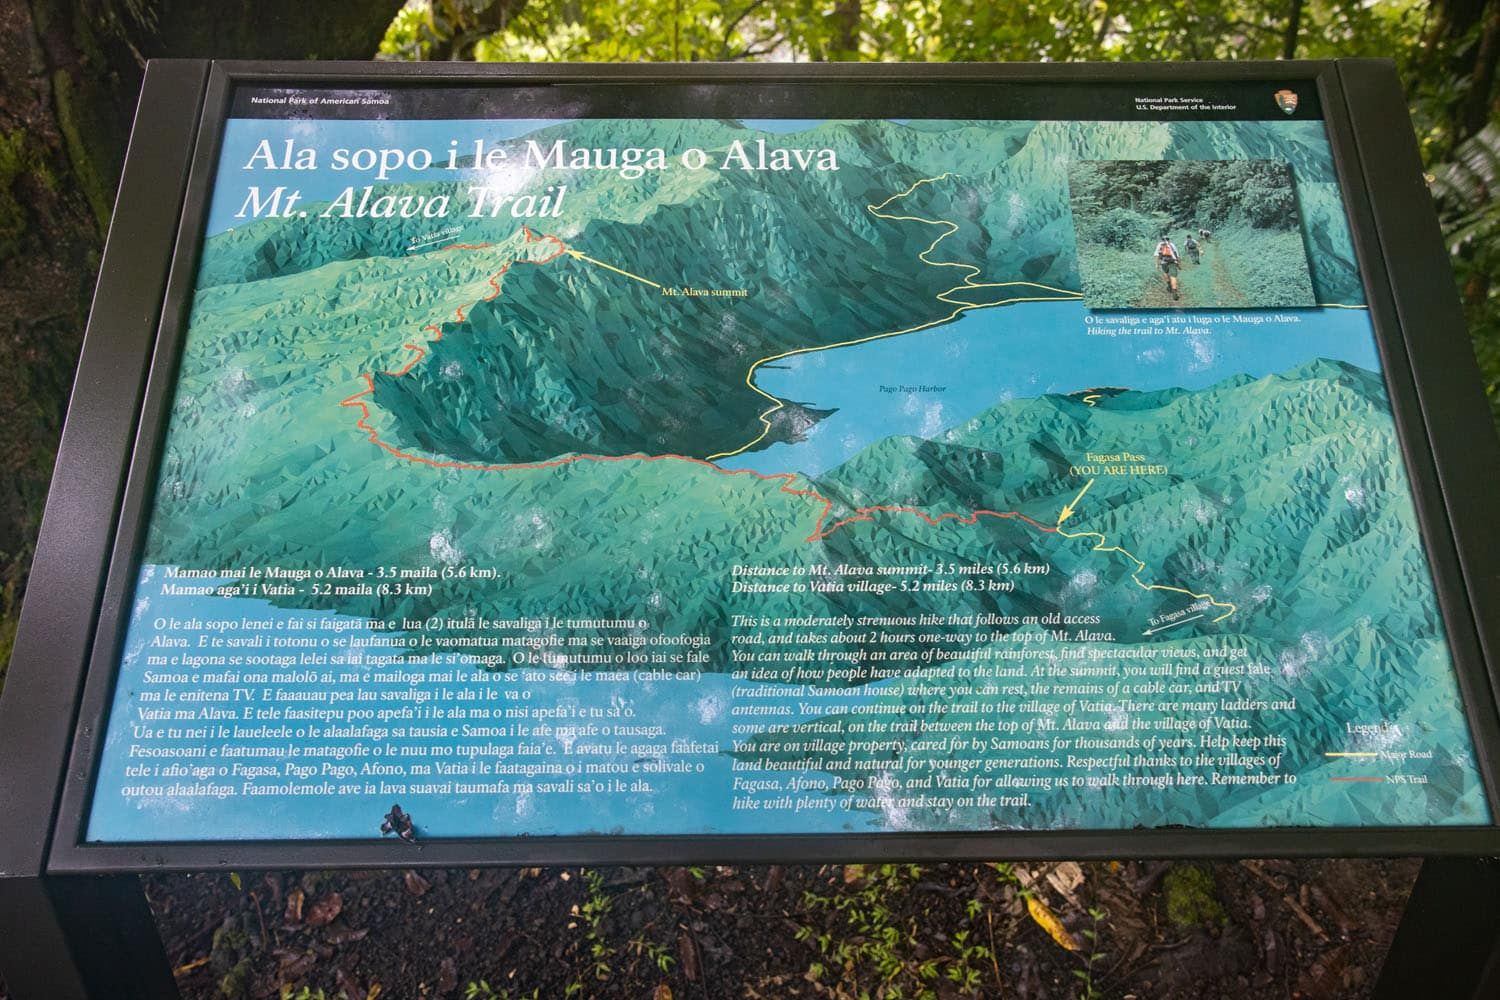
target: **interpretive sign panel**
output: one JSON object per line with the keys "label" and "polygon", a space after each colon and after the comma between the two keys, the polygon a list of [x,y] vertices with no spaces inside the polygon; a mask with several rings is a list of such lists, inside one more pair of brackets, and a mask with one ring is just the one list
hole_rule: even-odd
{"label": "interpretive sign panel", "polygon": [[1493,812],[1475,736],[1495,709],[1477,662],[1458,648],[1417,505],[1407,456],[1424,445],[1391,400],[1394,333],[1371,320],[1369,256],[1351,221],[1350,164],[1331,141],[1326,81],[1265,73],[1232,80],[957,81],[935,88],[708,81],[647,87],[264,78],[222,83],[222,107],[209,106],[183,238],[196,248],[177,326],[152,375],[160,427],[145,426],[134,465],[140,512],[113,570],[121,627],[101,638],[113,682],[92,681],[103,721],[80,811],[79,845],[374,838],[397,803],[420,839],[545,837],[1490,826]]}

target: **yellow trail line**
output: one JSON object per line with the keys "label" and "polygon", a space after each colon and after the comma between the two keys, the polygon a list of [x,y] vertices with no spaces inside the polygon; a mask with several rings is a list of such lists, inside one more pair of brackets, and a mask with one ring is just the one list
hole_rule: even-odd
{"label": "yellow trail line", "polygon": [[1362,304],[1328,303],[1316,303],[1316,306],[1322,308],[1334,308],[1358,310],[1368,310],[1368,305]]}
{"label": "yellow trail line", "polygon": [[[950,261],[933,261],[928,256],[945,239],[961,228],[951,220],[892,215],[882,211],[892,202],[907,197],[920,187],[955,176],[950,171],[936,176],[917,180],[905,190],[892,195],[878,204],[867,204],[865,209],[877,218],[892,221],[907,221],[946,227],[917,257],[931,267],[952,267],[967,271],[962,282],[937,294],[935,299],[955,307],[948,315],[908,327],[829,344],[799,348],[760,358],[748,368],[744,381],[747,386],[773,404],[757,417],[763,428],[758,435],[738,448],[706,456],[706,460],[711,461],[735,456],[759,444],[771,431],[770,416],[786,406],[785,401],[764,391],[755,384],[754,377],[758,367],[793,356],[820,352],[918,332],[947,323],[969,310],[995,307],[1022,302],[1061,301],[1079,299],[1082,293],[1030,281],[974,282],[983,269],[973,264]],[[1017,296],[990,302],[970,302],[950,296],[965,289],[1004,288],[1010,287],[1039,289],[1057,294],[1042,296]]]}
{"label": "yellow trail line", "polygon": [[1182,594],[1198,600],[1206,600],[1214,607],[1227,609],[1224,613],[1212,619],[1214,624],[1232,616],[1237,610],[1237,606],[1231,603],[1218,601],[1209,593],[1196,593],[1183,588],[1159,584],[1148,584],[1139,579],[1139,574],[1147,568],[1147,564],[1132,553],[1121,546],[1107,546],[1106,536],[1098,532],[1068,532],[1059,527],[1055,531],[1061,536],[1069,539],[1086,538],[1094,538],[1099,540],[1090,550],[1095,552],[1118,553],[1137,565],[1130,578],[1142,589],[1149,591],[1162,591]]}
{"label": "yellow trail line", "polygon": [[588,262],[597,266],[622,275],[660,290],[662,286],[655,282],[610,264],[600,261],[572,248],[564,251],[574,258]]}
{"label": "yellow trail line", "polygon": [[[1082,299],[1081,293],[1029,281],[977,282],[972,280],[983,271],[975,264],[951,261],[934,261],[928,257],[941,242],[962,228],[952,220],[890,215],[882,210],[892,202],[907,197],[920,187],[954,176],[950,171],[933,177],[919,179],[906,189],[866,208],[875,217],[892,221],[908,221],[946,227],[917,258],[932,267],[953,267],[966,271],[963,282],[937,294],[936,299],[957,307],[947,316],[899,330],[885,332],[832,344],[794,349],[759,359],[750,366],[745,378],[746,385],[775,404],[758,416],[763,428],[761,433],[738,449],[707,456],[708,461],[735,456],[758,444],[772,430],[768,417],[785,406],[785,402],[759,388],[753,381],[756,370],[765,364],[797,355],[812,353],[913,333],[949,322],[966,311],[1029,301],[1060,301]],[[1218,601],[1213,596],[1167,585],[1146,583],[1138,577],[1147,567],[1145,562],[1120,546],[1107,546],[1105,535],[1095,532],[1068,532],[1058,527],[1052,530],[1069,539],[1093,537],[1099,539],[1092,551],[1121,554],[1136,565],[1130,577],[1143,590],[1179,593],[1227,610],[1211,621],[1217,623],[1233,615],[1237,609],[1234,604]],[[1058,294],[1046,296],[1018,296],[994,302],[977,303],[951,298],[954,293],[966,289],[1014,287],[1041,289]]]}

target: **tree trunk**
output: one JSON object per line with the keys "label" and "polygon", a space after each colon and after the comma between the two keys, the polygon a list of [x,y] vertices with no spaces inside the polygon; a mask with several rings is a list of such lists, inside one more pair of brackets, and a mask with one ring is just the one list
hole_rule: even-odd
{"label": "tree trunk", "polygon": [[[434,0],[429,12],[429,26],[432,30],[432,40],[424,58],[434,61],[473,60],[477,42],[504,29],[526,7],[528,0],[490,0],[480,7],[471,0]],[[675,3],[673,11],[673,59],[677,61],[681,13],[681,3]]]}
{"label": "tree trunk", "polygon": [[[57,57],[66,28],[53,18],[38,24],[24,0],[0,0],[0,61],[8,68],[0,78],[0,313],[3,362],[0,366],[0,670],[8,660],[20,598],[66,403],[108,206],[106,189],[96,185],[89,169],[74,171],[74,158],[88,162],[85,146],[94,133],[79,133],[76,120],[59,117],[57,105],[70,109],[79,92],[71,84],[80,62]],[[117,120],[108,123],[107,134],[118,130]]]}
{"label": "tree trunk", "polygon": [[387,28],[404,3],[400,0],[349,0],[311,5],[305,0],[242,0],[235,2],[192,0],[155,0],[160,11],[154,35],[141,48],[149,56],[202,57],[245,59],[291,59],[364,60],[373,58]]}
{"label": "tree trunk", "polygon": [[832,14],[835,25],[835,34],[830,47],[828,58],[834,61],[853,61],[859,59],[859,46],[862,15],[862,0],[836,0]]}
{"label": "tree trunk", "polygon": [[242,0],[238,3],[165,0],[144,4],[142,18],[135,18],[119,0],[0,0],[0,157],[0,404],[0,679],[9,657],[16,619],[102,247],[146,58],[157,56],[280,59],[309,58],[370,58],[403,0],[364,0],[322,5],[312,17],[306,0]]}
{"label": "tree trunk", "polygon": [[1283,35],[1282,58],[1288,60],[1295,59],[1300,31],[1300,26],[1305,0],[1289,0],[1289,6],[1286,24]]}
{"label": "tree trunk", "polygon": [[1500,5],[1493,5],[1487,12],[1479,42],[1476,46],[1470,86],[1457,117],[1461,133],[1460,141],[1478,133],[1497,110],[1494,93],[1497,74],[1497,65],[1500,61]]}
{"label": "tree trunk", "polygon": [[[1483,127],[1492,101],[1496,74],[1495,64],[1500,52],[1500,40],[1494,37],[1500,12],[1484,0],[1433,0],[1431,24],[1423,44],[1428,76],[1438,78],[1445,73],[1470,84],[1465,92],[1447,106],[1445,117],[1450,127],[1442,148],[1432,152],[1438,161],[1449,159],[1459,144]],[[1483,108],[1476,118],[1475,108]]]}

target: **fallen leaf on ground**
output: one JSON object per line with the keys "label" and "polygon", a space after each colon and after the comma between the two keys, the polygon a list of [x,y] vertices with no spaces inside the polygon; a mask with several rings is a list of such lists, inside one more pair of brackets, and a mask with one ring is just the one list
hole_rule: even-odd
{"label": "fallen leaf on ground", "polygon": [[653,1000],[673,1000],[673,994],[669,984],[662,983],[657,985],[653,993]]}
{"label": "fallen leaf on ground", "polygon": [[670,890],[683,898],[691,900],[695,893],[695,886],[690,874],[685,868],[677,867],[666,870],[665,879]]}
{"label": "fallen leaf on ground", "polygon": [[280,955],[278,974],[283,981],[293,981],[302,978],[313,970],[317,962],[317,955],[310,953]]}
{"label": "fallen leaf on ground", "polygon": [[343,902],[341,895],[337,892],[332,892],[316,901],[308,910],[306,916],[306,921],[309,926],[314,927],[325,926],[337,917],[342,910]]}
{"label": "fallen leaf on ground", "polygon": [[294,924],[302,922],[305,894],[301,888],[295,888],[287,894],[284,921],[289,924]]}
{"label": "fallen leaf on ground", "polygon": [[686,930],[680,930],[678,942],[683,974],[689,981],[694,982],[698,981],[700,974],[699,959],[696,944],[693,939]]}
{"label": "fallen leaf on ground", "polygon": [[1034,895],[1028,895],[1026,899],[1027,910],[1032,919],[1060,946],[1070,951],[1080,951],[1082,947],[1047,905]]}
{"label": "fallen leaf on ground", "polygon": [[1047,873],[1046,877],[1049,884],[1073,906],[1082,909],[1076,895],[1076,891],[1084,881],[1083,869],[1075,862],[1067,861],[1061,863]]}
{"label": "fallen leaf on ground", "polygon": [[346,928],[332,929],[325,935],[325,940],[328,944],[336,946],[361,940],[369,934],[369,928],[354,929]]}
{"label": "fallen leaf on ground", "polygon": [[429,882],[413,870],[407,870],[404,875],[405,890],[412,895],[418,897],[424,896],[429,887]]}

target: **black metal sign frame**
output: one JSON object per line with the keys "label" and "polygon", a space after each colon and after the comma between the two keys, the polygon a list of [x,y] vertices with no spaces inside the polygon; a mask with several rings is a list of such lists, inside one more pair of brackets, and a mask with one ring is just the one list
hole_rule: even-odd
{"label": "black metal sign frame", "polygon": [[889,88],[920,89],[939,102],[947,92],[1020,83],[1182,85],[1251,81],[1315,88],[1327,124],[1395,416],[1485,788],[1499,803],[1500,717],[1496,696],[1500,654],[1500,544],[1484,493],[1500,463],[1432,210],[1394,73],[1387,62],[1359,61],[1164,65],[730,66],[495,66],[439,64],[278,64],[178,62],[152,65],[121,191],[0,720],[0,845],[26,841],[28,858],[51,874],[292,866],[313,868],[514,864],[854,861],[899,858],[940,859],[1481,854],[1500,852],[1500,827],[1167,829],[891,834],[525,837],[429,840],[419,846],[379,839],[209,843],[91,844],[83,832],[153,478],[189,305],[220,136],[236,86],[483,86],[499,88],[676,88],[686,100],[726,84],[774,86],[817,96],[819,89],[856,86],[876,99]]}

